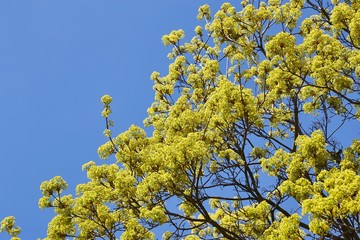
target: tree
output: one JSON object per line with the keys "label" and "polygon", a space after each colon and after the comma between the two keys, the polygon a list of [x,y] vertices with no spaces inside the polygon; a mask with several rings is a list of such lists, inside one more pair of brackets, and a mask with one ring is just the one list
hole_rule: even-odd
{"label": "tree", "polygon": [[184,32],[179,29],[162,38],[166,46],[171,45],[169,73],[163,77],[155,71],[150,77],[154,81],[155,101],[149,109],[145,125],[152,127],[151,137],[139,126],[133,126],[114,138],[111,132],[113,123],[110,119],[112,98],[106,94],[102,99],[104,110],[102,114],[106,121],[105,135],[110,139],[97,150],[103,160],[114,154],[117,162],[101,165],[91,162],[83,165],[90,182],[76,186],[77,196],[63,195],[68,184],[59,176],[41,184],[43,195],[39,202],[40,208],[54,208],[55,216],[49,224],[47,239],[63,239],[73,237],[77,239],[155,239],[154,231],[163,231],[163,239],[360,239],[360,140],[355,138],[349,143],[343,137],[343,127],[349,124],[358,127],[360,116],[360,1],[291,0],[285,3],[275,0],[262,1],[242,1],[240,11],[227,2],[212,16],[208,4],[199,8],[198,20],[204,20],[204,25],[195,27],[196,35],[183,45]]}

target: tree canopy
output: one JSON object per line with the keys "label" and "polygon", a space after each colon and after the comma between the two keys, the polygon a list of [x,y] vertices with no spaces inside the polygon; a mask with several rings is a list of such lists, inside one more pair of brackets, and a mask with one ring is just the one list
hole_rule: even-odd
{"label": "tree canopy", "polygon": [[[355,133],[352,139],[344,139],[344,128],[350,124],[358,131],[360,114],[360,1],[278,0],[259,1],[247,0],[236,7],[226,2],[212,15],[209,5],[200,6],[197,18],[204,23],[195,28],[195,36],[186,40],[184,30],[175,30],[162,38],[164,45],[173,47],[168,56],[172,61],[166,74],[152,73],[151,78],[154,82],[155,99],[143,124],[153,132],[149,134],[141,127],[134,125],[117,136],[110,131],[114,123],[110,118],[112,98],[106,94],[101,100],[104,105],[102,114],[106,123],[104,134],[109,140],[97,149],[101,159],[115,155],[115,162],[100,164],[90,162],[83,165],[89,181],[76,187],[76,196],[66,195],[67,184],[59,175],[41,184],[42,197],[39,201],[39,208],[54,208],[55,216],[49,224],[46,239],[120,239],[125,240],[154,239],[162,235],[163,239],[360,239],[360,142]],[[1,230],[9,233],[16,240],[20,231],[12,216],[2,220]]]}

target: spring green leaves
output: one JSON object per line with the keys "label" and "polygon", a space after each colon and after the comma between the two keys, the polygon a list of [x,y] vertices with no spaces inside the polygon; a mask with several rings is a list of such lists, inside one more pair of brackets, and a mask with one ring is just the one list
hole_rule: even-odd
{"label": "spring green leaves", "polygon": [[19,240],[21,239],[17,236],[19,235],[21,231],[20,227],[16,226],[15,217],[11,216],[7,216],[9,217],[5,217],[1,222],[0,232],[6,232],[11,236],[11,240]]}

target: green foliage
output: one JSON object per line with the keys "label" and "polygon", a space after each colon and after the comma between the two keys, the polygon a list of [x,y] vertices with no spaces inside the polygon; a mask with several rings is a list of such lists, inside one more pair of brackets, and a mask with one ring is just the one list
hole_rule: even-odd
{"label": "green foliage", "polygon": [[[360,110],[360,5],[358,1],[313,1],[291,0],[287,2],[271,0],[267,1],[243,1],[239,9],[226,2],[214,15],[208,5],[200,6],[197,18],[206,23],[195,28],[195,36],[182,44],[185,34],[183,30],[173,31],[162,38],[164,45],[174,47],[168,57],[173,60],[167,74],[152,73],[151,78],[154,82],[155,99],[143,124],[154,128],[150,137],[140,126],[130,126],[128,130],[114,137],[110,129],[114,125],[110,119],[112,98],[106,94],[101,100],[105,106],[102,115],[107,123],[104,134],[109,140],[97,149],[101,159],[106,159],[115,154],[116,162],[102,165],[91,162],[84,165],[89,181],[76,187],[76,196],[62,195],[68,186],[62,178],[56,177],[40,185],[43,195],[39,202],[40,208],[54,208],[55,217],[49,224],[47,239],[148,239],[155,239],[154,229],[166,230],[162,239],[360,239],[360,140],[354,138],[350,146],[340,134],[345,123],[359,126]],[[17,236],[13,220],[3,220],[1,230]]]}
{"label": "green foliage", "polygon": [[0,232],[6,232],[11,236],[11,240],[19,240],[21,239],[17,236],[19,235],[21,231],[20,227],[16,226],[15,218],[12,216],[7,216],[9,217],[5,217],[1,222]]}

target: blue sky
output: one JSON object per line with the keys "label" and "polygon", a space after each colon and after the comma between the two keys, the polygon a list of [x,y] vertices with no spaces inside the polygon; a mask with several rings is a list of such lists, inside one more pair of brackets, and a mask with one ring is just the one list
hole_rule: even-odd
{"label": "blue sky", "polygon": [[[113,95],[113,116],[116,126],[114,131],[118,133],[127,129],[132,123],[142,125],[142,121],[146,116],[146,110],[153,101],[152,83],[149,79],[151,72],[155,70],[165,74],[168,68],[169,60],[165,57],[170,49],[162,46],[161,37],[174,29],[183,28],[189,36],[193,36],[193,29],[199,23],[196,18],[197,8],[206,2],[189,0],[126,1],[64,0],[60,1],[40,0],[12,0],[0,2],[0,140],[1,163],[0,174],[1,191],[0,204],[0,219],[13,214],[22,229],[21,239],[33,239],[46,236],[46,227],[52,216],[52,210],[38,210],[37,203],[41,195],[39,187],[42,182],[58,175],[62,176],[69,184],[72,191],[78,183],[86,181],[85,175],[81,170],[81,165],[91,160],[102,163],[97,154],[97,148],[106,140],[102,133],[105,125],[101,115],[102,106],[99,99],[105,94]],[[216,8],[221,2],[213,0],[208,2]],[[6,235],[0,235],[0,239],[7,239]]]}

